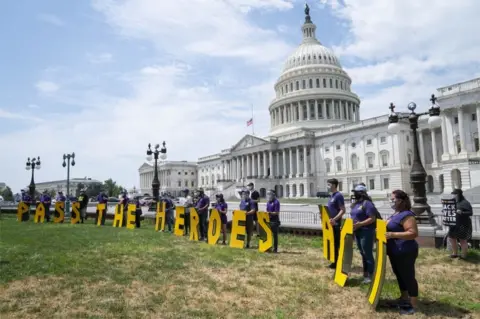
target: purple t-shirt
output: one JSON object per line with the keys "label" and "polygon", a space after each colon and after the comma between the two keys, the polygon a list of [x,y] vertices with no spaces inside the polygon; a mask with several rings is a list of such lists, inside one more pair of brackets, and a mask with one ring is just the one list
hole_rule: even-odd
{"label": "purple t-shirt", "polygon": [[[198,201],[196,205],[197,212],[200,213],[204,213],[208,211],[209,199],[208,197],[204,196],[202,196]],[[206,206],[208,207],[200,211],[200,208],[206,207],[204,206]]]}
{"label": "purple t-shirt", "polygon": [[215,206],[215,207],[219,212],[221,215],[223,210],[224,211],[228,210],[228,206],[227,203],[223,202],[219,203],[218,202]]}
{"label": "purple t-shirt", "polygon": [[[376,215],[376,210],[372,202],[365,200],[365,201],[358,203],[356,203],[353,207],[351,211],[351,219],[352,217],[354,223],[365,221],[366,219],[377,216]],[[360,227],[363,228],[375,228],[375,223],[366,226]]]}
{"label": "purple t-shirt", "polygon": [[[277,198],[272,201],[268,201],[266,205],[266,209],[268,213],[276,212],[280,212],[280,203]],[[270,221],[273,222],[277,222],[279,219],[279,215],[271,215],[270,213]]]}
{"label": "purple t-shirt", "polygon": [[330,218],[334,218],[339,212],[342,206],[343,208],[344,206],[344,199],[343,194],[337,191],[330,196],[327,206],[328,208],[328,213]]}
{"label": "purple t-shirt", "polygon": [[[403,253],[412,252],[418,250],[418,243],[414,240],[407,240],[395,238],[387,239],[387,255],[395,255]],[[387,224],[387,232],[404,232],[405,230],[401,223],[406,217],[411,216],[415,217],[414,213],[410,211],[404,211],[393,215],[388,219]]]}

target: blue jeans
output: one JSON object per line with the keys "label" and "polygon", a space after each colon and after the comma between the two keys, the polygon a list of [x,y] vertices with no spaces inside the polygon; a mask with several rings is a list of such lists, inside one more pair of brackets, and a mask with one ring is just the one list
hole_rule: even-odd
{"label": "blue jeans", "polygon": [[367,273],[371,276],[373,276],[375,264],[373,253],[373,246],[375,235],[375,228],[361,228],[355,231],[356,243],[362,257],[363,267],[363,272]]}
{"label": "blue jeans", "polygon": [[171,209],[167,209],[166,212],[166,221],[168,229],[168,231],[172,231],[173,222],[174,220],[174,211]]}

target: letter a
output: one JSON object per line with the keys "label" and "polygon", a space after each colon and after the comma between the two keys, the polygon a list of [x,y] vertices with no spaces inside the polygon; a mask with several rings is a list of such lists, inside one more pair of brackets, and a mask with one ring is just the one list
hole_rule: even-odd
{"label": "letter a", "polygon": [[17,207],[17,220],[20,222],[24,221],[28,221],[29,217],[29,213],[30,207],[26,203],[22,201],[21,203],[20,201]]}
{"label": "letter a", "polygon": [[60,202],[56,202],[55,205],[54,220],[53,218],[54,223],[62,223],[64,222],[65,214],[65,202],[61,201]]}
{"label": "letter a", "polygon": [[333,229],[330,222],[330,218],[328,212],[327,207],[323,205],[318,205],[321,213],[322,226],[323,246],[323,252],[324,258],[328,260],[333,263],[335,259],[334,238]]}
{"label": "letter a", "polygon": [[386,258],[386,239],[385,235],[386,231],[386,221],[377,219],[376,222],[376,262],[375,269],[372,282],[371,283],[368,294],[368,300],[375,310],[378,303],[380,297],[384,282],[385,278]]}
{"label": "letter a", "polygon": [[339,251],[339,256],[337,262],[335,276],[334,281],[343,288],[348,278],[349,273],[351,269],[353,253],[353,221],[351,218],[347,218],[344,223],[341,232],[341,239]]}
{"label": "letter a", "polygon": [[189,239],[193,241],[198,241],[199,239],[199,216],[195,208],[191,207],[190,210],[190,227],[191,225],[190,235]]}
{"label": "letter a", "polygon": [[183,206],[177,206],[175,210],[176,217],[175,220],[174,234],[177,236],[182,236],[184,235],[185,221],[185,207]]}
{"label": "letter a", "polygon": [[45,207],[43,203],[39,203],[36,208],[35,214],[34,217],[34,223],[44,223],[45,215]]}
{"label": "letter a", "polygon": [[80,202],[74,202],[72,205],[72,215],[70,220],[71,222],[71,224],[75,224],[79,223],[80,219],[80,212],[79,210],[80,206]]}
{"label": "letter a", "polygon": [[257,219],[260,227],[260,231],[261,235],[259,241],[259,251],[261,252],[265,252],[272,248],[273,244],[273,235],[272,231],[270,227],[270,223],[269,214],[265,212],[257,212]]}
{"label": "letter a", "polygon": [[230,241],[230,247],[243,249],[244,248],[246,233],[246,211],[234,210],[233,213],[232,227]]}
{"label": "letter a", "polygon": [[220,237],[221,225],[221,220],[220,215],[217,209],[213,208],[215,209],[212,209],[209,221],[208,228],[208,234],[207,236],[208,240],[208,244],[213,245],[215,245],[218,241]]}

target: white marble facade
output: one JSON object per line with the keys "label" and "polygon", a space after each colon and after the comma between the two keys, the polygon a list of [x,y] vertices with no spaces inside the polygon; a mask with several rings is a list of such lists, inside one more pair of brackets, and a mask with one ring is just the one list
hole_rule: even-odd
{"label": "white marble facade", "polygon": [[[409,174],[413,160],[413,138],[407,122],[401,122],[403,129],[397,134],[388,134],[388,114],[360,121],[360,101],[357,95],[351,91],[351,80],[332,51],[321,44],[315,37],[315,25],[307,19],[302,27],[303,41],[297,50],[290,55],[279,78],[274,87],[275,97],[269,107],[271,123],[269,136],[263,138],[247,134],[235,145],[216,154],[198,158],[198,186],[212,192],[222,192],[227,197],[232,197],[242,185],[253,181],[263,196],[268,189],[275,189],[278,195],[284,197],[312,197],[319,191],[325,191],[327,178],[338,178],[341,191],[348,193],[355,183],[364,182],[373,196],[385,196],[396,188],[411,191]],[[442,112],[442,126],[432,130],[427,124],[428,116],[419,119],[418,139],[421,159],[427,172],[427,191],[436,193],[451,192],[453,187],[461,187],[465,190],[480,185],[480,156],[478,139],[480,108],[480,78],[438,89],[437,96]]]}

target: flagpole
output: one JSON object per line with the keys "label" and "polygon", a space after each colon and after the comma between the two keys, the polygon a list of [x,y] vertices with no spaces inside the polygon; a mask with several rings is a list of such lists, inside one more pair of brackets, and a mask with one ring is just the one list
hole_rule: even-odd
{"label": "flagpole", "polygon": [[254,120],[254,116],[253,103],[251,104],[252,114],[252,135],[255,135],[254,130],[255,121]]}

